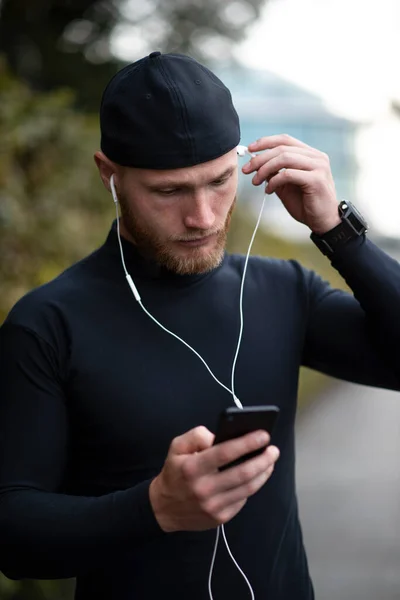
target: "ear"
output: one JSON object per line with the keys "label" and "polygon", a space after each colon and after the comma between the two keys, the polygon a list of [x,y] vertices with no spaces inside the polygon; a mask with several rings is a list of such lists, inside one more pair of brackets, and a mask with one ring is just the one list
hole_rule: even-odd
{"label": "ear", "polygon": [[104,185],[107,190],[111,192],[110,181],[111,175],[116,173],[118,166],[114,164],[111,160],[107,158],[103,152],[97,151],[94,155],[94,159],[96,164],[99,171],[100,176]]}

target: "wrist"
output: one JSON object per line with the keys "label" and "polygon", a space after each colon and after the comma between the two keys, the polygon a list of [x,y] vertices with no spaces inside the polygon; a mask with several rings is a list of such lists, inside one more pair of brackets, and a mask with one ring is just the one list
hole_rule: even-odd
{"label": "wrist", "polygon": [[172,532],[176,530],[171,521],[168,517],[166,513],[165,498],[163,501],[162,483],[160,479],[160,474],[154,478],[149,487],[149,497],[151,506],[155,517],[160,527],[163,531],[167,533]]}
{"label": "wrist", "polygon": [[[358,237],[363,236],[368,229],[368,224],[353,204],[347,201],[341,201],[338,207],[338,215],[339,223],[334,226],[323,233],[319,233],[323,228],[314,229],[311,234],[310,238],[324,254],[331,258],[337,250],[346,244],[351,240]],[[331,226],[333,221],[328,224]],[[327,223],[323,224],[326,228]]]}
{"label": "wrist", "polygon": [[322,222],[310,227],[311,231],[315,234],[321,236],[327,233],[332,230],[339,225],[342,221],[337,212],[336,215],[332,215],[332,217]]}

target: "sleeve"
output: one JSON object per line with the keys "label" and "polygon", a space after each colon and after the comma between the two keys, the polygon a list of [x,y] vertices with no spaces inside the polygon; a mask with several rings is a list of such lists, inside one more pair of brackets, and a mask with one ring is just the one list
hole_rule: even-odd
{"label": "sleeve", "polygon": [[0,568],[8,578],[17,579],[27,578],[48,579],[73,577],[97,568],[114,557],[118,551],[164,535],[152,511],[148,491],[150,480],[129,489],[98,497],[81,497],[60,493],[67,456],[68,432],[68,411],[55,355],[50,346],[35,333],[20,326],[5,323],[0,332]]}
{"label": "sleeve", "polygon": [[400,390],[400,266],[398,262],[387,255],[368,239],[361,238],[347,243],[332,259],[332,264],[343,277],[353,294],[333,289],[313,273],[309,273],[308,286],[309,312],[303,358],[304,365],[340,379],[372,386]]}

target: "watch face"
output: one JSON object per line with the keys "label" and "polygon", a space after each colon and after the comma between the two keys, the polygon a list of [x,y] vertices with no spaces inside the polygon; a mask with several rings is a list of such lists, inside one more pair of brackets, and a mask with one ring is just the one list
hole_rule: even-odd
{"label": "watch face", "polygon": [[340,205],[341,213],[344,218],[349,221],[354,228],[358,231],[362,231],[368,229],[368,225],[365,219],[358,210],[352,203],[347,201],[343,201]]}

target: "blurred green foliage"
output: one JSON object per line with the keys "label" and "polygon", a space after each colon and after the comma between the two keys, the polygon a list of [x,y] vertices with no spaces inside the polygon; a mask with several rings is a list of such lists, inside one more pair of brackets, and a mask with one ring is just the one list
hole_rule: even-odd
{"label": "blurred green foliage", "polygon": [[75,584],[74,580],[44,581],[35,581],[31,580],[19,581],[12,581],[8,579],[0,573],[0,600],[72,600],[74,593]]}
{"label": "blurred green foliage", "polygon": [[0,205],[0,279],[1,283],[0,306],[0,323],[13,303],[27,290],[48,280],[57,274],[61,268],[78,259],[99,241],[99,233],[110,216],[106,195],[99,180],[92,156],[97,147],[98,135],[96,120],[76,113],[72,108],[73,96],[69,92],[60,90],[50,94],[33,93],[27,86],[12,78],[6,71],[4,63],[0,63]]}
{"label": "blurred green foliage", "polygon": [[0,0],[0,54],[4,54],[11,71],[35,90],[50,91],[66,85],[75,91],[78,106],[87,110],[98,110],[102,89],[121,64],[112,53],[110,43],[113,34],[128,37],[133,54],[137,58],[153,50],[168,52],[182,52],[207,62],[213,58],[223,59],[230,57],[233,43],[243,39],[249,25],[260,15],[260,10],[267,0],[45,0]]}

